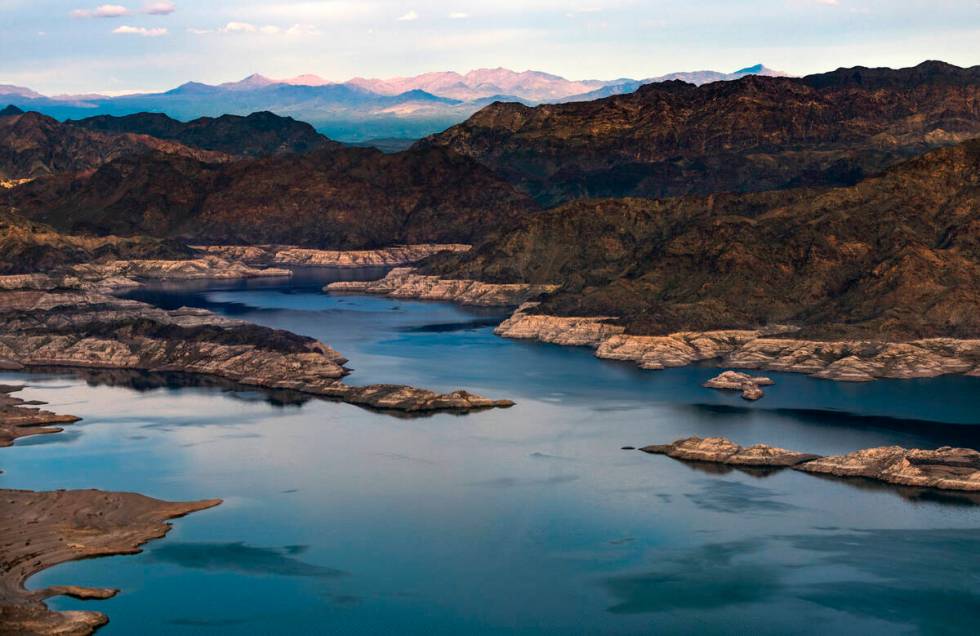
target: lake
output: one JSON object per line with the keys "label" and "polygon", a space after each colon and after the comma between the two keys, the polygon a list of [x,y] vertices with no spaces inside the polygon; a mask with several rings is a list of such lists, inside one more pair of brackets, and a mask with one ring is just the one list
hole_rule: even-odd
{"label": "lake", "polygon": [[350,384],[394,382],[441,390],[460,388],[518,402],[512,409],[406,419],[291,393],[240,389],[223,383],[134,373],[0,373],[0,383],[29,382],[22,397],[49,401],[51,410],[85,418],[62,434],[24,439],[0,453],[0,487],[42,489],[95,487],[179,500],[222,497],[224,505],[178,520],[168,538],[148,544],[143,554],[66,563],[31,578],[30,587],[61,584],[120,587],[123,593],[109,601],[50,600],[55,609],[94,608],[110,615],[105,634],[462,634],[835,633],[840,634],[973,633],[980,618],[980,507],[973,498],[793,472],[746,472],[620,450],[690,436],[725,436],[744,444],[761,442],[825,455],[880,445],[980,447],[980,378],[957,377],[847,385],[778,372],[759,403],[699,386],[719,369],[705,365],[655,372],[594,358],[590,350],[500,339],[491,333],[504,312],[367,296],[322,294],[325,280],[379,277],[384,271],[300,270],[295,278],[161,284],[129,295],[167,308],[187,305],[319,338],[350,358]]}

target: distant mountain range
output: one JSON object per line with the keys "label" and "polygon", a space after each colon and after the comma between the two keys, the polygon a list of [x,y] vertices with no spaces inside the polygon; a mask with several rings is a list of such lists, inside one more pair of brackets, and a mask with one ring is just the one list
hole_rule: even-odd
{"label": "distant mountain range", "polygon": [[316,129],[334,139],[351,143],[379,138],[414,139],[433,134],[461,122],[480,109],[496,101],[520,102],[529,105],[553,102],[583,101],[632,92],[647,83],[675,78],[696,84],[735,79],[748,75],[784,75],[760,64],[731,73],[708,71],[677,73],[657,78],[574,81],[539,71],[517,72],[503,68],[474,70],[467,73],[435,72],[416,76],[384,79],[355,78],[342,83],[332,82],[312,74],[277,80],[256,74],[239,81],[211,85],[191,81],[166,92],[109,96],[95,94],[44,96],[29,88],[0,83],[0,104],[11,104],[61,119],[77,119],[100,115],[127,115],[144,112],[159,112],[181,120],[268,111],[311,123]]}

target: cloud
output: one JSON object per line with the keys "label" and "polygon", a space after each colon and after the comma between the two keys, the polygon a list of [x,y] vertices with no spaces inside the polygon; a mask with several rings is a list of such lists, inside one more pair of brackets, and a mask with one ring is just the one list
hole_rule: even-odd
{"label": "cloud", "polygon": [[304,36],[320,36],[320,31],[315,25],[298,23],[288,27],[282,27],[274,25],[263,25],[259,26],[248,22],[234,21],[228,23],[223,27],[214,30],[210,29],[188,28],[187,32],[197,35],[203,35],[213,33],[236,34],[258,34],[274,36],[289,36],[293,37]]}
{"label": "cloud", "polygon": [[419,19],[419,14],[414,10],[409,10],[408,12],[397,18],[397,21],[415,21]]}
{"label": "cloud", "polygon": [[164,28],[152,28],[128,26],[124,25],[116,28],[111,32],[115,34],[136,35],[144,37],[160,37],[168,34],[168,29]]}
{"label": "cloud", "polygon": [[161,1],[157,2],[151,2],[144,6],[143,13],[150,15],[168,15],[176,11],[176,6],[173,2],[167,1]]}
{"label": "cloud", "polygon": [[104,4],[92,9],[77,9],[71,12],[71,16],[77,18],[116,18],[129,15],[129,11],[125,6],[110,4]]}
{"label": "cloud", "polygon": [[255,33],[258,29],[255,25],[245,22],[232,21],[227,23],[224,27],[220,28],[219,31],[225,33]]}
{"label": "cloud", "polygon": [[457,12],[452,12],[447,15],[451,19],[465,19],[469,18],[469,13],[464,12],[455,11]]}

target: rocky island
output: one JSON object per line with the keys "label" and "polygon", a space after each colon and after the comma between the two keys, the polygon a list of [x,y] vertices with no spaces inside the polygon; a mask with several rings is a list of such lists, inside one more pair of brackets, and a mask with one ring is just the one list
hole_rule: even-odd
{"label": "rocky island", "polygon": [[809,473],[829,475],[844,478],[861,478],[879,481],[894,485],[957,491],[980,492],[980,452],[972,449],[943,447],[934,450],[908,449],[897,446],[865,449],[844,455],[825,457],[776,448],[760,444],[745,448],[725,438],[703,438],[691,437],[666,445],[652,445],[639,449],[645,453],[666,455],[676,459],[707,462],[736,466],[787,467]]}

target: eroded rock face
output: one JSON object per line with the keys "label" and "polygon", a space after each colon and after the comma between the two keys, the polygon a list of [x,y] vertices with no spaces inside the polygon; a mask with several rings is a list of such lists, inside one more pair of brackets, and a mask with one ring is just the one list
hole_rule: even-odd
{"label": "eroded rock face", "polygon": [[644,453],[661,454],[677,459],[709,462],[740,466],[771,467],[787,467],[794,466],[817,459],[819,456],[792,451],[760,444],[748,447],[743,447],[725,438],[706,438],[693,437],[676,441],[668,445],[653,445],[640,448]]}
{"label": "eroded rock face", "polygon": [[831,342],[793,339],[785,335],[793,332],[785,327],[768,330],[730,330],[699,332],[680,332],[663,336],[647,336],[627,334],[608,317],[568,317],[527,313],[536,305],[529,304],[523,306],[496,329],[496,333],[504,337],[532,339],[559,344],[592,346],[599,358],[634,362],[644,369],[660,369],[685,366],[695,362],[714,360],[727,367],[803,373],[819,378],[841,381],[868,381],[880,378],[903,379],[933,377],[949,374],[980,375],[980,339],[933,338],[901,343],[865,341],[845,341]]}
{"label": "eroded rock face", "polygon": [[218,505],[219,499],[179,503],[164,502],[137,494],[87,490],[44,492],[0,490],[0,634],[73,635],[88,635],[109,621],[103,613],[92,611],[55,612],[42,602],[48,597],[65,594],[78,598],[109,598],[117,592],[111,589],[60,586],[32,591],[25,590],[24,583],[31,575],[59,563],[92,557],[136,553],[144,543],[164,536],[171,528],[168,520]]}
{"label": "eroded rock face", "polygon": [[947,490],[980,491],[980,452],[970,449],[944,447],[934,450],[907,449],[897,446],[867,449],[840,456],[825,457],[803,465],[798,469],[810,473],[827,474],[843,477],[860,477],[878,480],[897,485],[934,488]]}
{"label": "eroded rock face", "polygon": [[448,301],[466,305],[493,306],[516,306],[534,297],[553,292],[558,287],[554,285],[495,284],[469,280],[448,280],[437,277],[418,274],[411,268],[395,268],[382,280],[365,282],[338,282],[327,285],[324,290],[330,292],[349,292],[379,294],[397,298]]}
{"label": "eroded rock face", "polygon": [[229,260],[239,261],[252,265],[284,265],[317,266],[344,268],[377,267],[392,267],[412,264],[439,253],[461,253],[469,250],[471,246],[462,244],[417,244],[370,250],[322,250],[280,245],[199,246],[195,249]]}
{"label": "eroded rock face", "polygon": [[200,258],[176,260],[145,259],[137,260],[117,260],[98,263],[88,263],[75,265],[70,268],[69,274],[85,280],[103,280],[109,278],[131,278],[151,280],[234,279],[264,277],[288,277],[292,275],[291,270],[271,267],[265,268],[255,268],[238,261],[225,259],[212,255],[207,255]]}
{"label": "eroded rock face", "polygon": [[767,377],[752,376],[748,374],[731,371],[726,371],[715,377],[709,380],[703,385],[704,387],[722,390],[734,390],[741,391],[743,398],[752,401],[760,399],[765,394],[760,387],[774,384],[773,380]]}

